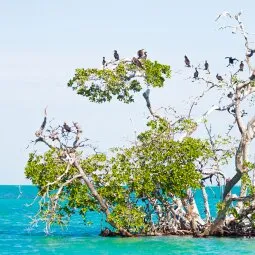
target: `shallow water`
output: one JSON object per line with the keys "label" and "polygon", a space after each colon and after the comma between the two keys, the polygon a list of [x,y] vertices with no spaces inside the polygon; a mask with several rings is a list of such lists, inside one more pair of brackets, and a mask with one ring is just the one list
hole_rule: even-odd
{"label": "shallow water", "polygon": [[[31,229],[29,224],[31,216],[35,214],[37,206],[27,207],[24,205],[32,202],[36,192],[36,188],[31,186],[21,186],[22,193],[19,199],[19,186],[0,186],[0,254],[87,254],[121,255],[160,254],[160,255],[171,254],[255,254],[255,240],[246,238],[214,238],[198,239],[190,237],[157,237],[135,238],[104,238],[98,236],[102,223],[100,215],[91,212],[87,219],[95,223],[91,226],[84,226],[83,222],[78,215],[73,217],[69,227],[63,229],[56,227],[53,228],[53,234],[47,237],[43,231],[43,225],[40,225],[36,228]],[[219,192],[216,187],[208,193],[216,196],[212,203],[215,204],[219,196]],[[200,201],[197,202],[201,205]]]}

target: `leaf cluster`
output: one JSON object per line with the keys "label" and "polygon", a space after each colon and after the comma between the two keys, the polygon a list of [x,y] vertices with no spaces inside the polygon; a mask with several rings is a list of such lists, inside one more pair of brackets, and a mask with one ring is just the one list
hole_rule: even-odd
{"label": "leaf cluster", "polygon": [[114,98],[125,103],[129,103],[134,102],[134,94],[142,90],[142,83],[156,87],[163,87],[166,78],[170,78],[171,74],[170,66],[161,64],[156,61],[154,62],[147,60],[141,60],[144,69],[138,67],[130,61],[126,61],[122,60],[112,69],[108,68],[101,69],[93,68],[84,69],[84,68],[75,69],[75,74],[73,78],[68,81],[68,86],[75,90],[77,94],[87,97],[91,102],[101,103],[110,101]]}

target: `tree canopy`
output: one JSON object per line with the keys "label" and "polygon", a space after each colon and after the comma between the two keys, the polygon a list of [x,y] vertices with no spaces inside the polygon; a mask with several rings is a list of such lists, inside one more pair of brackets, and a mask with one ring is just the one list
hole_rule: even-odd
{"label": "tree canopy", "polygon": [[[30,154],[25,170],[26,177],[38,186],[40,199],[38,213],[33,221],[42,220],[46,222],[46,231],[49,232],[51,224],[67,224],[72,214],[79,212],[86,222],[86,215],[88,211],[104,212],[106,222],[111,225],[112,230],[102,231],[102,235],[114,235],[131,236],[135,235],[192,234],[196,236],[219,235],[255,235],[254,186],[250,173],[254,168],[248,150],[255,136],[255,117],[250,117],[246,112],[249,108],[246,102],[250,102],[255,90],[254,84],[255,74],[251,61],[255,50],[249,47],[249,38],[241,20],[241,13],[234,15],[224,12],[218,17],[226,16],[236,23],[236,28],[244,39],[245,47],[244,59],[235,73],[223,77],[217,73],[213,79],[206,60],[204,71],[195,66],[193,82],[206,84],[204,91],[193,100],[188,115],[174,116],[170,119],[153,111],[149,99],[149,89],[142,93],[151,115],[145,131],[137,135],[135,141],[126,147],[112,149],[105,153],[99,153],[95,150],[89,154],[87,152],[89,145],[87,140],[82,139],[82,131],[78,123],[58,125],[54,127],[48,123],[46,110],[42,125],[36,133],[35,143],[44,143],[48,150],[44,153],[34,152]],[[139,92],[144,88],[163,87],[166,79],[171,77],[170,66],[147,59],[147,55],[141,57],[138,52],[138,57],[112,60],[104,63],[102,68],[76,69],[74,77],[69,81],[68,86],[92,102],[101,103],[115,99],[127,103],[134,102],[134,94]],[[223,188],[216,218],[212,219],[205,182],[213,179]],[[209,116],[214,111],[228,113],[233,119],[233,123],[226,126],[225,135],[214,134],[208,122]],[[198,119],[192,117],[192,110],[203,99],[205,95],[216,89],[220,94],[219,98],[215,98],[215,104],[211,107]],[[200,216],[194,196],[194,189],[201,189],[204,205],[205,217]],[[235,175],[229,179],[225,179],[224,168],[231,160],[235,161]],[[199,125],[204,125],[207,136],[202,138],[195,134]],[[241,182],[240,195],[235,195],[230,192],[239,181]],[[247,67],[250,74],[246,79],[238,77]],[[192,68],[189,58],[185,56],[185,68]],[[239,137],[230,137],[233,129],[239,132]],[[230,60],[228,67],[234,65],[234,58],[226,57]]]}
{"label": "tree canopy", "polygon": [[130,103],[134,101],[134,93],[142,91],[142,85],[146,85],[154,87],[163,87],[166,78],[170,78],[171,74],[170,66],[158,63],[157,61],[152,61],[148,59],[141,59],[142,68],[133,63],[131,59],[124,59],[119,61],[112,61],[106,64],[106,66],[102,69],[90,68],[86,69],[82,68],[76,69],[74,77],[68,82],[68,86],[75,90],[77,94],[87,97],[90,101],[100,103],[110,101],[114,98],[125,103]]}

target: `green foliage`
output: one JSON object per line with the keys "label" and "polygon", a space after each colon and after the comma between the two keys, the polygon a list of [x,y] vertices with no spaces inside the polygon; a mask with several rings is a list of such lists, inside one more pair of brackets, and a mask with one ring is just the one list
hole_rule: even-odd
{"label": "green foliage", "polygon": [[255,81],[251,81],[250,84],[252,87],[255,87]]}
{"label": "green foliage", "polygon": [[234,84],[239,84],[243,82],[244,82],[244,81],[240,79],[237,75],[233,75],[231,78],[231,82]]}
{"label": "green foliage", "polygon": [[170,78],[171,74],[170,66],[161,64],[160,65],[157,61],[153,62],[149,60],[141,60],[144,69],[139,68],[130,61],[121,61],[111,69],[99,69],[93,68],[83,69],[85,68],[76,69],[74,77],[68,82],[68,87],[70,87],[77,92],[77,94],[87,97],[90,101],[100,103],[111,101],[115,96],[120,101],[126,103],[130,103],[134,101],[134,94],[142,90],[142,83],[145,83],[154,87],[163,87],[166,78]]}
{"label": "green foliage", "polygon": [[186,118],[182,118],[184,119],[180,119],[178,124],[179,125],[175,126],[174,131],[177,132],[192,132],[197,128],[197,124],[194,120]]}
{"label": "green foliage", "polygon": [[133,233],[140,233],[144,230],[145,226],[144,221],[145,213],[144,213],[142,208],[140,207],[135,206],[131,207],[127,207],[119,204],[114,207],[114,208],[110,215],[108,216],[108,220],[114,222],[118,228],[123,227],[124,227]]}
{"label": "green foliage", "polygon": [[247,170],[248,171],[254,170],[255,166],[255,164],[251,162],[247,162],[247,161],[243,163],[243,165]]}
{"label": "green foliage", "polygon": [[86,213],[89,211],[100,211],[100,207],[98,203],[92,195],[88,189],[86,185],[84,185],[79,181],[75,182],[68,186],[66,193],[69,195],[65,198],[68,202],[68,204],[67,204],[69,208],[75,208],[84,219],[85,223],[86,221]]}
{"label": "green foliage", "polygon": [[[244,185],[246,187],[249,194],[250,195],[254,195],[255,193],[255,188],[249,175],[248,172],[246,173],[244,173],[241,178],[242,185]],[[244,164],[248,169],[249,170],[253,170],[254,168],[254,163],[248,162],[244,162]],[[251,203],[249,202],[248,202],[249,204]]]}
{"label": "green foliage", "polygon": [[236,219],[240,218],[239,217],[239,215],[236,208],[235,207],[231,207],[230,209],[229,207],[228,213],[233,215],[235,218]]}
{"label": "green foliage", "polygon": [[217,203],[216,206],[217,212],[222,211],[225,207],[225,202],[221,201]]}
{"label": "green foliage", "polygon": [[217,160],[219,165],[227,165],[231,159],[232,159],[236,152],[236,148],[233,144],[233,138],[229,136],[226,136],[224,137],[220,135],[219,135],[215,137],[213,142],[214,146],[214,153],[217,154]]}
{"label": "green foliage", "polygon": [[[29,158],[25,168],[25,174],[26,178],[29,178],[32,182],[34,184],[38,185],[41,190],[45,192],[45,188],[48,183],[53,182],[57,179],[57,177],[64,173],[66,169],[67,165],[67,164],[60,160],[59,157],[59,152],[53,149],[49,149],[45,154],[41,155],[37,155],[34,153],[29,154]],[[67,178],[73,176],[73,174],[77,171],[76,169],[72,167],[68,172]],[[53,190],[59,186],[57,184],[52,186]]]}
{"label": "green foliage", "polygon": [[[160,201],[167,201],[170,194],[182,198],[186,197],[186,192],[188,188],[200,188],[201,175],[196,168],[196,160],[209,157],[211,152],[208,147],[208,143],[201,140],[188,137],[180,141],[173,140],[173,132],[167,120],[162,118],[147,122],[148,129],[137,136],[137,141],[133,145],[127,148],[117,148],[112,152],[112,156],[107,158],[105,154],[94,154],[79,160],[81,166],[100,196],[106,201],[111,213],[107,217],[107,222],[113,222],[117,228],[122,227],[134,233],[140,233],[146,230],[151,221],[151,216],[154,212],[151,206],[152,210],[147,210],[145,204],[150,204],[150,199],[155,197]],[[39,190],[39,194],[45,198],[40,203],[40,218],[51,223],[62,224],[66,224],[71,216],[75,211],[79,212],[86,223],[86,213],[89,211],[96,211],[100,212],[102,209],[99,203],[86,185],[80,179],[76,179],[64,186],[63,190],[60,194],[57,206],[54,205],[55,197],[59,190],[66,181],[71,179],[75,175],[80,173],[73,165],[67,172],[67,163],[61,160],[61,151],[51,150],[42,155],[30,154],[25,171],[26,177],[32,180],[33,184],[38,185]],[[80,158],[82,153],[77,152]]]}
{"label": "green foliage", "polygon": [[163,65],[157,62],[158,61],[153,62],[149,60],[147,60],[144,62],[145,72],[145,82],[150,85],[154,87],[163,87],[165,80],[165,78],[170,78],[171,76],[171,71],[169,66],[167,65]]}
{"label": "green foliage", "polygon": [[110,187],[115,186],[116,188],[116,183],[123,183],[129,188],[129,193],[134,192],[137,198],[146,195],[150,197],[159,189],[166,194],[171,193],[180,197],[185,196],[185,191],[189,188],[196,188],[200,187],[200,183],[201,175],[196,169],[195,161],[202,157],[207,157],[210,153],[207,143],[197,139],[187,138],[182,141],[174,141],[171,137],[171,130],[167,122],[163,119],[148,122],[149,129],[138,136],[138,142],[132,147],[125,149],[120,149],[116,155],[111,160],[111,171],[110,175],[106,177]]}

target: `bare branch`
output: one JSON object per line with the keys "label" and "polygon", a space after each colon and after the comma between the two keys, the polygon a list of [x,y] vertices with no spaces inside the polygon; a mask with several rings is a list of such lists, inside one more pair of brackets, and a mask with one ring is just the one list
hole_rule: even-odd
{"label": "bare branch", "polygon": [[42,134],[46,125],[47,119],[47,106],[44,111],[45,117],[44,115],[44,119],[39,130],[36,131],[35,134],[37,137],[41,137]]}

